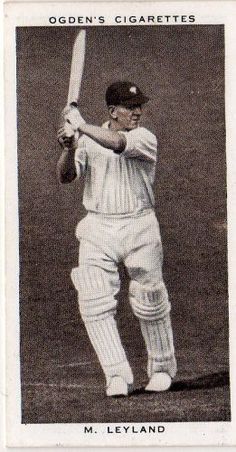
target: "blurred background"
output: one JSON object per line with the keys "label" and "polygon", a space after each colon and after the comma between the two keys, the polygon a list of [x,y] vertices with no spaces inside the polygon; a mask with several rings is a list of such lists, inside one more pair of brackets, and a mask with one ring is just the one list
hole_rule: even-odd
{"label": "blurred background", "polygon": [[62,186],[57,180],[55,169],[60,153],[56,138],[60,112],[66,104],[73,44],[80,27],[17,27],[16,51],[17,56],[19,213],[20,223],[20,283],[22,423],[71,422],[225,421],[230,419],[228,368],[227,228],[226,221],[226,174],[224,98],[224,27],[212,25],[173,26],[104,26],[87,28],[86,61],[81,92],[80,109],[86,121],[100,126],[107,116],[104,97],[107,85],[119,79],[135,82],[151,99],[144,111],[143,124],[158,136],[159,154],[155,186],[157,215],[161,229],[164,251],[164,275],[172,305],[172,318],[179,371],[171,391],[165,394],[147,395],[141,390],[146,381],[146,357],[138,322],[133,316],[128,301],[128,279],[124,268],[120,268],[122,287],[119,297],[118,320],[122,338],[135,374],[136,393],[127,399],[109,400],[105,397],[103,376],[87,337],[78,312],[77,296],[70,279],[70,270],[77,265],[78,245],[74,235],[76,225],[86,213],[82,203],[83,181]]}

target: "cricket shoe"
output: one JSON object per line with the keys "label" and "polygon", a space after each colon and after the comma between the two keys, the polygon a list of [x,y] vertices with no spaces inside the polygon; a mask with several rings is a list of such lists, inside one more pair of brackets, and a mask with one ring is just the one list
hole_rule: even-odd
{"label": "cricket shoe", "polygon": [[131,393],[133,389],[133,385],[132,384],[128,384],[121,376],[113,376],[115,377],[111,377],[106,389],[106,395],[110,397],[116,397],[127,396]]}
{"label": "cricket shoe", "polygon": [[168,373],[164,372],[157,372],[153,374],[148,384],[145,389],[146,391],[151,392],[159,392],[166,391],[170,388],[172,381],[172,380]]}

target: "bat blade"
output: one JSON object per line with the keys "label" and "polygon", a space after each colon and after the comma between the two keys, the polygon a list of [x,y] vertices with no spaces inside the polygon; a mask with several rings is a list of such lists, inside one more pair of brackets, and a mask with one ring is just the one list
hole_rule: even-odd
{"label": "bat blade", "polygon": [[70,76],[68,95],[67,101],[67,105],[69,105],[73,102],[77,102],[79,97],[81,85],[84,66],[85,54],[85,49],[86,31],[82,29],[78,34],[76,38],[74,43],[72,56]]}

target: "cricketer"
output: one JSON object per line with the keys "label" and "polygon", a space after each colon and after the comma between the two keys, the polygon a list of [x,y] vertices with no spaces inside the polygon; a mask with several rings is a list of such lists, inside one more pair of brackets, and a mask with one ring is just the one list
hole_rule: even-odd
{"label": "cricketer", "polygon": [[77,226],[76,235],[80,243],[78,267],[72,270],[71,277],[78,294],[79,309],[90,340],[105,376],[107,396],[126,396],[132,392],[133,384],[133,374],[118,332],[116,320],[117,295],[121,286],[117,265],[122,262],[126,268],[130,279],[129,290],[129,300],[134,315],[138,318],[147,351],[147,380],[146,391],[158,392],[168,390],[177,371],[170,314],[171,307],[162,273],[163,253],[159,225],[155,215],[153,187],[157,157],[157,140],[154,134],[140,125],[143,107],[149,101],[136,84],[128,81],[118,81],[108,87],[105,95],[108,112],[108,120],[100,127],[85,123],[76,104],[68,105],[63,112],[63,123],[58,132],[58,140],[63,150],[57,167],[60,183],[69,183],[77,178],[84,177],[84,187],[83,202],[88,214]]}

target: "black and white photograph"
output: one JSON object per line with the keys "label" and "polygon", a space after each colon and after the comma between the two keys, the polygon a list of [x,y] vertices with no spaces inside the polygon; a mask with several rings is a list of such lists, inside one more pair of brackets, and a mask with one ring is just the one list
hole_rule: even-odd
{"label": "black and white photograph", "polygon": [[[16,154],[17,231],[17,262],[10,268],[16,273],[18,292],[14,302],[19,322],[15,333],[19,356],[18,368],[19,422],[24,427],[83,424],[83,436],[75,445],[86,445],[90,440],[103,446],[126,436],[127,445],[157,445],[168,429],[184,424],[187,431],[200,423],[229,426],[232,419],[230,340],[229,262],[227,196],[227,112],[226,31],[224,23],[198,23],[196,14],[159,15],[146,5],[146,16],[133,7],[116,15],[114,25],[107,24],[104,12],[93,14],[84,5],[81,13],[77,4],[69,14],[48,13],[43,23],[15,25],[15,70]],[[192,440],[183,435],[175,444],[188,445]]]}

